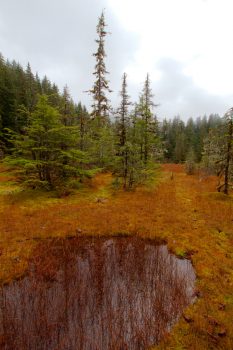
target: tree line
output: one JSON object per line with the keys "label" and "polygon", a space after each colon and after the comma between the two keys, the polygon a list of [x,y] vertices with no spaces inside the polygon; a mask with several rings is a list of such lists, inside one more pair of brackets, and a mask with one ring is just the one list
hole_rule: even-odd
{"label": "tree line", "polygon": [[[110,170],[115,176],[115,184],[125,189],[129,189],[146,180],[150,175],[156,162],[170,162],[192,164],[201,163],[203,167],[218,175],[220,179],[219,189],[227,193],[233,175],[232,166],[232,116],[230,112],[222,118],[216,114],[200,117],[195,120],[191,118],[185,123],[178,116],[171,120],[165,119],[159,123],[155,113],[155,106],[149,74],[146,75],[143,88],[136,103],[131,101],[127,88],[127,73],[123,74],[121,84],[119,105],[115,110],[111,107],[109,97],[111,91],[107,77],[108,72],[105,65],[105,39],[108,33],[106,29],[105,17],[103,12],[98,20],[96,45],[97,49],[93,55],[96,62],[93,74],[95,78],[92,88],[88,92],[92,97],[92,104],[90,113],[80,101],[77,105],[72,99],[67,86],[60,92],[56,84],[52,83],[46,76],[42,79],[32,73],[29,63],[25,70],[17,61],[9,62],[0,55],[0,156],[10,163],[19,166],[21,179],[26,184],[34,188],[40,186],[52,189],[59,187],[79,186],[85,177],[90,177],[99,170]],[[224,174],[224,186],[221,180]]]}

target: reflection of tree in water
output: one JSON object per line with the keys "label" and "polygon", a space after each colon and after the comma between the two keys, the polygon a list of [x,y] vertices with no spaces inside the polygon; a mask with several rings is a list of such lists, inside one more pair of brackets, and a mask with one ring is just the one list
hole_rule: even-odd
{"label": "reflection of tree in water", "polygon": [[143,349],[158,342],[170,328],[180,315],[184,307],[192,301],[192,294],[195,276],[190,262],[186,260],[180,260],[169,254],[165,245],[156,245],[151,242],[136,238],[114,238],[112,239],[76,239],[68,241],[60,240],[48,244],[48,247],[41,246],[36,256],[30,264],[30,271],[27,277],[21,280],[3,288],[1,298],[0,331],[2,342],[2,348],[6,350],[29,349],[45,350],[108,349]]}

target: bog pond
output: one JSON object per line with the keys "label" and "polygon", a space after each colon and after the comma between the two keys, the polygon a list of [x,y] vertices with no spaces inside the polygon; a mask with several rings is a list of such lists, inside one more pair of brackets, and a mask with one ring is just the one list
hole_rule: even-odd
{"label": "bog pond", "polygon": [[181,260],[168,252],[166,245],[134,237],[112,238],[76,238],[68,240],[56,240],[41,244],[30,261],[27,275],[20,280],[12,282],[1,289],[0,302],[0,329],[1,349],[8,350],[56,350],[136,350],[145,349],[161,340],[180,317],[184,309],[194,300],[193,295],[195,279],[195,274],[191,262],[185,259]]}

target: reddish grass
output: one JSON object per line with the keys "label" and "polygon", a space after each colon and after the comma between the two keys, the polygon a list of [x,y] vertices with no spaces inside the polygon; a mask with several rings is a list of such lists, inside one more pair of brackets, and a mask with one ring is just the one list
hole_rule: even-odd
{"label": "reddish grass", "polygon": [[190,262],[180,261],[168,252],[165,246],[158,245],[151,240],[140,239],[136,237],[104,238],[78,238],[70,239],[56,239],[44,242],[37,247],[31,260],[27,277],[4,288],[0,299],[3,312],[0,321],[0,335],[2,328],[6,345],[4,349],[23,349],[27,350],[36,349],[89,349],[116,350],[143,349],[158,342],[167,334],[171,323],[181,316],[183,310],[193,299],[193,284],[196,278]]}
{"label": "reddish grass", "polygon": [[111,175],[98,175],[93,182],[93,186],[90,192],[96,194],[82,199],[79,194],[56,201],[47,198],[39,201],[35,199],[35,203],[13,196],[5,196],[0,205],[0,248],[2,252],[0,259],[0,279],[4,282],[22,273],[25,269],[28,257],[39,240],[51,237],[77,235],[99,235],[134,234],[148,238],[159,237],[167,240],[169,248],[178,255],[191,257],[198,276],[197,286],[199,298],[195,305],[189,308],[186,315],[191,321],[180,321],[170,336],[159,348],[164,349],[233,349],[233,331],[232,327],[233,311],[233,247],[233,199],[215,192],[216,178],[203,176],[199,174],[192,176],[186,176],[181,165],[174,164],[164,164],[163,169],[163,181],[154,189],[141,188],[134,192],[126,192],[112,193],[108,190],[108,199],[103,202],[97,202],[98,190],[105,190],[111,180]]}
{"label": "reddish grass", "polygon": [[165,164],[162,164],[162,169],[165,171],[169,171],[175,173],[182,173],[184,170],[184,165],[178,164],[169,163]]}

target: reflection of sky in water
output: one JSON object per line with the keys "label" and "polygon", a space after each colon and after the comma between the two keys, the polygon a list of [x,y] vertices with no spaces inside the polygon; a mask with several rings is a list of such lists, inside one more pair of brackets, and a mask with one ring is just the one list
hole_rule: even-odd
{"label": "reflection of sky in water", "polygon": [[4,349],[33,349],[42,350],[65,349],[70,350],[83,349],[87,350],[100,349],[143,349],[159,341],[181,314],[182,310],[193,300],[192,296],[195,278],[194,271],[191,264],[188,260],[181,260],[168,253],[167,247],[163,245],[158,246],[149,241],[142,240],[138,238],[115,238],[111,239],[92,239],[65,241],[51,245],[45,254],[31,264],[31,271],[27,277],[4,288],[1,297],[1,333],[5,342]]}

